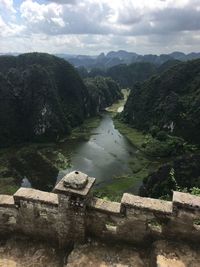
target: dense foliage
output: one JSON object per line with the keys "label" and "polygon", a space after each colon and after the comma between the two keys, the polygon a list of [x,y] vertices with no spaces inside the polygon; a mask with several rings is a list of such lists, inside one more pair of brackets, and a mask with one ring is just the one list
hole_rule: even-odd
{"label": "dense foliage", "polygon": [[0,135],[1,145],[5,145],[10,142],[27,141],[40,138],[44,136],[54,138],[61,134],[68,133],[71,127],[75,126],[81,123],[88,114],[88,110],[86,104],[89,100],[89,94],[81,79],[72,66],[64,60],[47,54],[33,53],[21,55],[17,57],[0,57],[0,63],[2,74],[0,74],[0,126]]}
{"label": "dense foliage", "polygon": [[125,121],[137,128],[143,130],[148,131],[155,126],[160,130],[164,130],[168,132],[182,137],[188,141],[200,144],[200,86],[200,59],[176,65],[163,73],[163,74],[152,77],[151,79],[142,84],[136,84],[131,92],[124,110],[123,117]]}
{"label": "dense foliage", "polygon": [[172,190],[188,192],[193,192],[196,187],[196,190],[200,187],[200,154],[197,153],[192,155],[188,154],[175,158],[171,163],[165,164],[156,171],[152,173],[147,177],[143,180],[143,185],[140,189],[140,194],[143,196],[148,196],[156,198],[162,198],[169,199],[172,195]]}
{"label": "dense foliage", "polygon": [[140,82],[144,81],[156,73],[156,66],[150,63],[142,62],[140,63],[134,63],[130,65],[121,65],[115,66],[111,68],[107,71],[107,75],[111,77],[115,80],[119,82],[123,87],[132,87],[136,82]]}
{"label": "dense foliage", "polygon": [[96,113],[105,108],[109,106],[114,102],[119,99],[122,98],[122,94],[120,88],[117,83],[110,78],[98,76],[94,78],[89,78],[85,79],[85,84],[88,90],[89,94],[91,98],[91,109],[92,113]]}
{"label": "dense foliage", "polygon": [[[36,53],[30,53],[17,56],[4,56],[0,57],[0,147],[13,143],[36,140],[51,139],[55,140],[61,135],[69,133],[71,128],[76,126],[82,123],[85,117],[94,114],[92,108],[94,105],[93,101],[94,97],[92,90],[88,90],[81,78],[72,66],[65,60],[48,54]],[[109,98],[113,95],[114,90],[117,89],[117,95],[119,98],[119,89],[115,83],[111,80],[107,80],[99,86],[93,90],[99,89],[102,95],[103,89],[108,102],[106,103],[111,104],[116,97]],[[105,89],[101,88],[105,85]]]}
{"label": "dense foliage", "polygon": [[119,83],[121,87],[125,88],[129,87],[131,88],[136,82],[140,82],[144,81],[149,78],[153,75],[157,73],[158,69],[157,68],[154,64],[143,62],[139,62],[141,63],[135,63],[128,65],[124,64],[120,64],[112,67],[105,70],[98,68],[94,68],[92,69],[88,72],[86,68],[82,67],[78,68],[78,71],[81,77],[84,78],[89,77],[93,78],[97,76],[111,77],[114,80]]}
{"label": "dense foliage", "polygon": [[122,115],[122,119],[134,127],[146,133],[146,138],[142,145],[144,153],[148,156],[162,158],[163,162],[168,162],[163,165],[161,164],[160,168],[147,176],[144,180],[144,184],[140,193],[145,196],[170,198],[172,194],[172,190],[178,190],[190,192],[194,188],[200,188],[200,162],[199,158],[200,132],[200,59],[188,62],[175,64],[175,65],[161,74],[150,78],[149,80],[141,84],[137,83],[131,92]]}

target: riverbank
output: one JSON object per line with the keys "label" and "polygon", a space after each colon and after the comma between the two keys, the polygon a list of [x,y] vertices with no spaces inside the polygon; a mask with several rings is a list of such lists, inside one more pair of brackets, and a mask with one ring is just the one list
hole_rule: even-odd
{"label": "riverbank", "polygon": [[131,170],[131,174],[121,176],[117,176],[112,179],[112,182],[100,188],[95,190],[96,196],[114,201],[119,201],[124,191],[125,192],[130,192],[136,194],[138,194],[140,186],[142,185],[143,179],[151,173],[159,168],[167,159],[163,159],[155,157],[150,157],[145,154],[143,149],[143,145],[146,139],[146,135],[122,122],[116,118],[113,118],[114,126],[121,134],[127,138],[131,146],[135,147],[136,151],[130,158],[128,163]]}
{"label": "riverbank", "polygon": [[111,112],[115,114],[115,113],[119,112],[119,113],[123,111],[123,108],[127,100],[130,93],[130,89],[126,88],[128,89],[123,89],[121,90],[123,97],[123,98],[114,103],[110,107],[106,108],[106,111]]}
{"label": "riverbank", "polygon": [[49,143],[25,144],[0,151],[0,175],[1,193],[6,194],[13,194],[20,186],[31,187],[46,191],[51,191],[57,181],[70,171],[77,169],[84,172],[93,177],[97,178],[94,194],[99,197],[104,197],[113,200],[120,200],[123,193],[126,192],[137,194],[144,178],[160,163],[155,159],[149,159],[142,151],[142,146],[146,137],[144,134],[113,118],[119,108],[123,107],[129,92],[123,89],[124,98],[111,106],[109,110],[96,117],[89,118],[80,126],[72,130],[71,135],[67,136],[56,143]]}
{"label": "riverbank", "polygon": [[88,141],[91,134],[92,130],[98,126],[101,120],[101,116],[98,116],[86,119],[84,123],[79,127],[73,129],[71,135],[63,139],[56,143],[29,143],[13,146],[8,148],[0,149],[0,194],[5,194],[12,195],[18,190],[20,186],[33,187],[41,190],[50,191],[54,186],[56,182],[58,173],[61,171],[71,167],[71,155],[74,146],[77,142]]}
{"label": "riverbank", "polygon": [[122,91],[124,98],[115,103],[110,107],[106,109],[112,116],[115,128],[124,136],[128,139],[128,143],[129,141],[131,146],[135,147],[136,152],[130,158],[128,162],[132,173],[116,176],[114,177],[110,183],[104,185],[100,188],[95,189],[94,194],[99,197],[104,198],[115,201],[120,201],[121,197],[124,192],[131,192],[137,194],[144,178],[149,174],[149,172],[153,171],[159,166],[160,162],[156,159],[150,159],[144,154],[142,150],[143,150],[142,146],[145,140],[146,136],[141,132],[133,128],[122,122],[116,118],[116,114],[122,112],[127,99],[130,92],[130,90],[124,89]]}

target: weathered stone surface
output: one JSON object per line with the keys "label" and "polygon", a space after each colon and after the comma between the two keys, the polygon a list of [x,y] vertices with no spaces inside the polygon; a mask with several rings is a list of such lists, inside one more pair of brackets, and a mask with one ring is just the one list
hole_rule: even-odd
{"label": "weathered stone surface", "polygon": [[33,189],[31,188],[20,188],[13,196],[16,203],[17,203],[21,200],[33,201],[34,202],[39,202],[55,206],[58,206],[58,195],[56,194],[42,191]]}
{"label": "weathered stone surface", "polygon": [[68,174],[62,178],[62,179],[64,186],[64,187],[74,189],[84,189],[88,182],[88,175],[87,175],[83,173],[78,171],[75,171]]}
{"label": "weathered stone surface", "polygon": [[133,248],[124,246],[110,246],[105,244],[101,244],[96,242],[91,244],[87,244],[83,246],[79,246],[73,250],[68,259],[68,263],[64,267],[143,267],[147,266],[144,261],[144,260],[140,255],[138,251]]}
{"label": "weathered stone surface", "polygon": [[130,207],[139,209],[143,210],[152,211],[158,212],[166,214],[172,214],[172,202],[155,199],[150,198],[146,198],[137,196],[131,194],[125,193],[123,196],[121,201],[122,205],[123,205],[130,208]]}
{"label": "weathered stone surface", "polygon": [[158,255],[157,257],[156,264],[157,267],[186,267],[186,266],[181,260],[174,258],[170,259],[172,258],[167,258],[167,257],[162,255]]}
{"label": "weathered stone surface", "polygon": [[0,267],[48,267],[58,267],[62,266],[62,259],[59,254],[58,250],[57,250],[46,243],[36,242],[23,238],[23,240],[13,238],[6,241],[5,243],[1,241],[0,248]]}
{"label": "weathered stone surface", "polygon": [[188,266],[195,267],[199,267],[200,265],[200,250],[199,248],[195,248],[185,243],[181,242],[176,242],[161,240],[163,241],[158,241],[153,244],[153,250],[151,254],[152,261],[151,262],[151,266],[162,267],[190,267]]}
{"label": "weathered stone surface", "polygon": [[114,202],[103,200],[105,199],[96,198],[92,198],[91,203],[90,201],[89,207],[105,212],[117,214],[120,214],[121,207],[121,203]]}
{"label": "weathered stone surface", "polygon": [[185,208],[189,209],[193,209],[193,210],[197,209],[200,210],[200,197],[196,196],[186,193],[178,192],[174,191],[173,194],[173,206],[185,207]]}
{"label": "weathered stone surface", "polygon": [[[113,202],[97,198],[92,198],[90,191],[95,179],[82,175],[86,178],[80,183],[83,185],[87,179],[88,181],[84,189],[80,189],[66,188],[62,179],[57,185],[53,191],[58,194],[45,192],[29,188],[20,188],[13,196],[0,195],[0,234],[4,234],[17,232],[29,236],[35,236],[42,239],[52,240],[61,246],[65,246],[69,242],[81,242],[85,240],[87,236],[95,236],[104,240],[108,240],[112,239],[118,242],[143,243],[147,240],[155,240],[165,238],[171,239],[175,238],[189,241],[195,243],[199,242],[200,238],[199,217],[199,210],[192,210],[199,207],[199,198],[191,195],[178,192],[174,192],[174,204],[176,208],[173,213],[172,206],[172,202],[155,199],[145,198],[124,193],[121,203]],[[190,210],[180,207],[181,205],[185,207],[189,205]],[[71,177],[76,174],[72,172]]]}
{"label": "weathered stone surface", "polygon": [[0,195],[0,207],[14,207],[15,205],[13,196],[7,195]]}
{"label": "weathered stone surface", "polygon": [[82,196],[87,196],[91,189],[95,181],[95,178],[89,177],[88,176],[88,181],[85,187],[81,189],[77,189],[69,188],[65,187],[63,181],[64,178],[61,179],[58,183],[53,190],[54,193],[59,194],[71,195]]}

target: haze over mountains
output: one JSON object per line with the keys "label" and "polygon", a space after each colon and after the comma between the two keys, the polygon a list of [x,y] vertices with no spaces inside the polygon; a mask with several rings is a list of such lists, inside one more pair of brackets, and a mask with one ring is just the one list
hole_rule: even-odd
{"label": "haze over mountains", "polygon": [[[193,52],[186,54],[182,52],[176,51],[169,54],[162,54],[158,55],[152,54],[141,55],[133,52],[129,52],[124,50],[120,50],[116,51],[111,51],[106,54],[102,52],[101,54],[95,56],[85,55],[76,55],[64,53],[62,54],[54,54],[57,56],[66,59],[70,63],[76,67],[84,67],[88,69],[97,68],[106,69],[117,65],[124,64],[129,64],[139,62],[147,62],[152,63],[159,66],[168,61],[174,60],[185,61],[196,59],[200,58],[200,53]],[[16,56],[21,53],[7,53],[7,54]],[[0,53],[1,56],[6,54],[4,53]]]}
{"label": "haze over mountains", "polygon": [[158,65],[160,65],[170,60],[176,60],[185,61],[200,58],[200,53],[194,53],[194,52],[187,54],[180,52],[173,52],[169,54],[153,55],[154,54],[140,55],[133,52],[128,52],[124,50],[120,50],[118,51],[111,51],[106,54],[102,52],[99,56],[77,55],[57,54],[57,56],[61,57],[67,60],[76,67],[84,66],[85,67],[89,69],[92,68],[104,68],[104,69],[112,67],[121,64],[129,64],[137,62],[149,62]]}

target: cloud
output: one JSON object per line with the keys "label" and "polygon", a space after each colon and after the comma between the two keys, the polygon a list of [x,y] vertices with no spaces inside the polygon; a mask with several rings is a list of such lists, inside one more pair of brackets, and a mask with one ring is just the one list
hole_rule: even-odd
{"label": "cloud", "polygon": [[47,2],[52,2],[57,3],[61,5],[66,4],[72,4],[73,5],[77,3],[77,0],[47,0]]}
{"label": "cloud", "polygon": [[0,11],[0,35],[4,37],[0,41],[0,47],[6,47],[5,43],[7,40],[8,46],[6,49],[15,50],[24,46],[24,51],[39,49],[49,52],[53,51],[71,53],[95,53],[103,51],[125,49],[142,53],[162,52],[171,50],[195,51],[199,50],[197,43],[199,42],[200,30],[200,0],[142,0],[83,0],[24,0],[21,2],[9,0],[0,0],[0,7],[3,11],[7,9],[7,13]]}
{"label": "cloud", "polygon": [[87,1],[77,4],[75,9],[74,6],[62,5],[54,3],[46,4],[39,4],[38,2],[30,0],[25,0],[22,4],[20,8],[21,16],[25,21],[26,25],[35,33],[56,34],[106,34],[112,31],[112,27],[105,23],[110,13],[110,8],[106,4],[92,3],[88,5]]}
{"label": "cloud", "polygon": [[200,10],[196,9],[197,8],[187,6],[189,7],[186,9],[184,9],[168,8],[159,12],[156,12],[152,14],[154,18],[153,19],[157,26],[157,29],[162,32],[171,32],[178,31],[176,32],[183,31],[189,31],[200,30]]}
{"label": "cloud", "polygon": [[[200,3],[198,4],[196,0],[178,0],[174,1],[170,0],[150,0],[136,1],[126,0],[124,1],[114,0],[107,1],[103,0],[85,0],[77,2],[76,6],[70,5],[64,5],[64,3],[74,3],[74,1],[47,1],[52,3],[43,4],[33,0],[27,0],[22,3],[20,8],[21,16],[25,21],[26,26],[35,33],[53,34],[111,34],[133,36],[151,34],[164,34],[170,32],[191,31],[200,29]],[[54,2],[60,2],[58,4]]]}
{"label": "cloud", "polygon": [[13,6],[13,0],[0,0],[0,9],[2,9],[2,11],[6,11],[4,10],[9,11],[13,13],[16,13],[16,11]]}
{"label": "cloud", "polygon": [[20,36],[20,34],[24,31],[25,27],[23,25],[19,25],[11,23],[7,24],[0,15],[0,37],[3,38],[7,38],[16,36]]}

